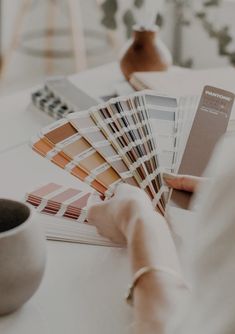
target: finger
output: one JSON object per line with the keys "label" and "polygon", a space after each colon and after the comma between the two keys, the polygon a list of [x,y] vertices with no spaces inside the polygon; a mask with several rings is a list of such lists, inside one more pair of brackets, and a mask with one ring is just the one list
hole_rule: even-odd
{"label": "finger", "polygon": [[110,217],[109,213],[105,212],[105,218],[104,215],[104,209],[106,209],[107,208],[103,205],[95,205],[89,209],[88,214],[87,221],[88,219],[88,224],[92,225],[96,227],[98,233],[102,236],[116,243],[125,245],[126,241],[126,240],[124,236],[120,230],[116,227],[114,223]]}
{"label": "finger", "polygon": [[88,222],[91,224],[93,224],[101,219],[103,219],[104,215],[104,211],[107,215],[107,206],[109,203],[109,201],[106,201],[108,202],[96,204],[91,206],[88,210],[87,217]]}
{"label": "finger", "polygon": [[168,186],[174,189],[187,191],[190,192],[195,192],[201,179],[198,177],[183,175],[179,175],[164,173],[163,176],[165,181]]}
{"label": "finger", "polygon": [[190,177],[190,178],[186,176],[183,176],[179,178],[179,189],[181,189],[185,191],[191,192],[195,192],[198,186],[199,181],[198,180],[198,179]]}
{"label": "finger", "polygon": [[115,193],[113,199],[118,199],[116,198],[123,200],[127,199],[130,200],[132,199],[137,201],[139,202],[141,198],[142,203],[146,203],[146,205],[150,205],[151,207],[151,202],[149,197],[144,190],[141,189],[136,187],[137,186],[133,186],[126,184],[121,184],[116,188]]}
{"label": "finger", "polygon": [[115,191],[115,195],[116,197],[118,196],[119,198],[124,197],[129,197],[129,196],[140,192],[140,189],[134,186],[133,186],[126,184],[123,183],[123,184],[118,185]]}
{"label": "finger", "polygon": [[189,192],[194,192],[196,189],[197,185],[197,181],[183,176],[179,176],[174,178],[165,180],[168,186],[172,188],[177,190],[181,190]]}

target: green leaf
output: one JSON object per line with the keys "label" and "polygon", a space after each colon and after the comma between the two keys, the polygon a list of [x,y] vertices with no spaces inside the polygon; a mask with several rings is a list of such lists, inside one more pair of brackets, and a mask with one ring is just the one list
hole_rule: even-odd
{"label": "green leaf", "polygon": [[134,6],[137,8],[141,8],[144,4],[144,0],[134,0]]}
{"label": "green leaf", "polygon": [[132,32],[132,28],[133,26],[136,22],[133,14],[131,10],[129,9],[124,13],[123,18],[123,23],[125,24],[126,28],[126,35],[128,39],[131,36]]}
{"label": "green leaf", "polygon": [[218,6],[220,5],[221,1],[222,0],[208,0],[203,3],[203,4],[205,7]]}
{"label": "green leaf", "polygon": [[186,60],[182,62],[181,62],[180,66],[187,68],[192,68],[193,66],[193,60],[194,59],[190,58]]}
{"label": "green leaf", "polygon": [[117,0],[105,0],[101,6],[101,8],[106,15],[108,14],[109,15],[114,16],[116,13],[118,9],[118,5]]}
{"label": "green leaf", "polygon": [[200,19],[204,19],[206,17],[206,13],[201,11],[200,12],[196,12],[195,14],[195,18],[196,17]]}
{"label": "green leaf", "polygon": [[117,28],[117,24],[115,19],[111,17],[106,16],[104,17],[103,17],[101,21],[102,25],[103,25],[107,28],[112,30],[116,30]]}
{"label": "green leaf", "polygon": [[191,24],[191,22],[187,19],[183,19],[179,22],[183,25],[186,26],[190,26]]}
{"label": "green leaf", "polygon": [[232,52],[230,55],[229,59],[231,64],[235,66],[235,52]]}
{"label": "green leaf", "polygon": [[164,18],[159,12],[156,17],[155,23],[160,27],[162,27],[164,24]]}
{"label": "green leaf", "polygon": [[107,28],[113,30],[115,30],[117,27],[116,17],[115,16],[118,10],[118,5],[117,0],[106,0],[101,6],[103,13],[104,14],[101,20],[102,25],[103,25]]}

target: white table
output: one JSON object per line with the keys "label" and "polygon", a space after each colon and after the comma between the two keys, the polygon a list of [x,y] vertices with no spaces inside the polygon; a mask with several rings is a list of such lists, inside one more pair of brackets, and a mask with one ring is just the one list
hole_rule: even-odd
{"label": "white table", "polygon": [[[131,310],[124,302],[123,297],[130,279],[126,251],[122,249],[47,241],[48,258],[46,272],[42,283],[38,291],[26,305],[14,314],[0,318],[0,333],[9,334],[65,334],[92,334],[114,334],[127,333],[131,320]],[[30,137],[52,120],[40,112],[33,112],[27,109],[30,99],[30,90],[1,99],[0,104],[0,196],[22,199],[27,190],[32,190],[40,184],[44,184],[52,180],[72,185],[76,182],[74,178],[31,151],[27,143]],[[114,86],[124,80],[116,64],[112,64],[84,72],[70,78],[74,83],[96,96],[113,93]],[[174,216],[173,229],[181,236],[178,240],[178,246],[182,246],[188,229],[188,214],[178,210]],[[26,162],[31,161],[38,167],[32,169],[31,165]],[[41,214],[37,219],[50,219]]]}

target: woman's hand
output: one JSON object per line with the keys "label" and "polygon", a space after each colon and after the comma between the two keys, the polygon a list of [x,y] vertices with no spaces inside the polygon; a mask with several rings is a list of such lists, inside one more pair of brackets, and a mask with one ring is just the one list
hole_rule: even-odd
{"label": "woman's hand", "polygon": [[164,180],[169,187],[174,189],[181,190],[194,193],[197,190],[200,183],[205,181],[207,179],[205,178],[192,176],[186,175],[179,175],[167,173],[164,173],[163,176]]}
{"label": "woman's hand", "polygon": [[139,188],[124,184],[117,186],[115,194],[111,199],[100,204],[91,206],[88,211],[88,222],[96,227],[99,233],[103,236],[108,238],[114,242],[121,243],[125,243],[129,236],[133,227],[138,219],[138,217],[147,216],[154,212],[152,204],[149,198],[145,192]]}
{"label": "woman's hand", "polygon": [[[171,236],[168,226],[165,222],[164,218],[154,210],[151,201],[145,192],[135,187],[123,184],[118,187],[113,198],[101,204],[92,206],[88,212],[88,222],[96,226],[100,234],[118,243],[122,243],[127,242],[128,252],[133,275],[140,269],[145,267],[168,268],[176,272],[177,275],[181,275],[180,265],[174,243]],[[179,281],[160,270],[160,272],[151,272],[144,276],[139,281],[134,290],[134,320],[137,325],[135,333],[143,333],[147,334],[154,333],[162,333],[167,323],[165,319],[169,319],[175,306],[175,293],[179,291]]]}

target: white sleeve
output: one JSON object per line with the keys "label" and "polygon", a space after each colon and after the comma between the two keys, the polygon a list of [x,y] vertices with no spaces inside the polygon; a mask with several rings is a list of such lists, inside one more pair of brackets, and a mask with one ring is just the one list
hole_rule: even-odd
{"label": "white sleeve", "polygon": [[181,311],[177,317],[177,321],[173,321],[168,332],[172,334],[216,334],[235,333],[235,137],[226,139],[216,152],[209,166],[209,170],[213,173],[213,178],[209,185],[204,189],[199,197],[201,203],[203,203],[200,211],[193,235],[194,240],[191,245],[191,252],[189,257],[188,266],[190,275],[191,293]]}

